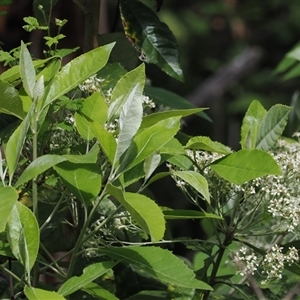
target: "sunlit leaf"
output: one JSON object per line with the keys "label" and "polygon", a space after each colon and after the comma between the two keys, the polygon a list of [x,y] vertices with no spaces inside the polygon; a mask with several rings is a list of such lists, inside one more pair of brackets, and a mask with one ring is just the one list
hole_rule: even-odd
{"label": "sunlit leaf", "polygon": [[101,170],[97,164],[78,164],[67,162],[63,162],[53,167],[58,173],[72,193],[83,203],[88,204],[97,197],[100,191],[101,187]]}
{"label": "sunlit leaf", "polygon": [[140,66],[129,72],[124,75],[117,83],[112,92],[111,99],[112,102],[109,107],[108,112],[108,121],[111,122],[119,116],[122,108],[124,104],[132,93],[132,89],[136,88],[135,93],[142,95],[145,83],[145,65],[141,64]]}
{"label": "sunlit leaf", "polygon": [[104,127],[99,124],[95,122],[92,122],[91,125],[93,131],[102,149],[106,155],[111,164],[113,163],[117,147],[117,144],[115,139],[113,135],[107,131]]}
{"label": "sunlit leaf", "polygon": [[117,147],[115,158],[115,163],[119,159],[124,152],[128,149],[132,141],[132,139],[138,130],[142,121],[143,114],[142,99],[142,89],[139,83],[130,91],[130,93],[122,106],[121,112],[119,120],[119,131]]}
{"label": "sunlit leaf", "polygon": [[18,198],[18,194],[16,190],[12,187],[0,187],[0,203],[1,207],[0,214],[0,232],[4,232],[6,224],[10,214]]}
{"label": "sunlit leaf", "polygon": [[88,284],[81,290],[87,293],[93,297],[99,300],[119,300],[119,298],[118,298],[110,292],[97,284],[93,282],[92,282]]}
{"label": "sunlit leaf", "polygon": [[24,289],[24,292],[28,300],[65,300],[65,298],[59,294],[55,292],[51,291],[49,291],[37,288],[30,287],[26,285]]}
{"label": "sunlit leaf", "polygon": [[272,106],[265,116],[263,118],[261,122],[259,130],[257,139],[256,148],[266,151],[270,150],[276,143],[279,138],[283,132],[288,120],[289,112],[291,111],[291,107],[279,104],[275,104],[277,105]]}
{"label": "sunlit leaf", "polygon": [[191,138],[186,145],[185,148],[189,149],[198,150],[202,150],[224,154],[228,154],[232,152],[230,148],[226,146],[219,142],[213,141],[208,137],[204,136],[197,136]]}
{"label": "sunlit leaf", "polygon": [[39,226],[37,221],[34,215],[31,210],[19,202],[16,202],[12,210],[7,223],[7,229],[6,227],[7,236],[12,252],[19,262],[23,265],[25,269],[28,274],[33,266],[37,257],[38,252],[39,248]]}
{"label": "sunlit leaf", "polygon": [[23,108],[23,104],[17,90],[11,85],[8,83],[0,80],[0,112],[7,114],[13,115],[20,119],[24,119],[25,115]]}
{"label": "sunlit leaf", "polygon": [[180,128],[180,117],[173,117],[158,122],[154,125],[146,129],[139,133],[134,137],[133,141],[124,156],[121,160],[120,168],[118,170],[119,173],[136,165],[142,161],[147,157],[153,153],[157,151],[170,140],[171,140]]}
{"label": "sunlit leaf", "polygon": [[107,118],[107,113],[108,107],[106,102],[102,95],[99,93],[93,93],[92,95],[88,97],[83,101],[83,105],[81,109],[81,113],[83,114],[91,120],[103,125],[106,122]]}
{"label": "sunlit leaf", "polygon": [[62,284],[58,290],[59,291],[57,292],[63,296],[67,296],[81,289],[99,277],[103,275],[115,265],[116,263],[112,261],[103,261],[105,262],[94,263],[83,269],[83,274],[80,276],[75,276],[70,278],[65,282]]}
{"label": "sunlit leaf", "polygon": [[60,72],[56,74],[47,91],[44,100],[44,108],[61,96],[72,90],[85,80],[96,73],[102,68],[106,65],[109,56],[114,44],[109,44],[92,50],[74,59],[63,67]]}
{"label": "sunlit leaf", "polygon": [[33,92],[35,84],[35,79],[36,75],[33,63],[29,52],[26,46],[23,42],[21,42],[20,63],[19,62],[20,68],[20,74],[23,84],[23,86],[26,92],[31,99],[33,99]]}
{"label": "sunlit leaf", "polygon": [[183,180],[187,183],[199,193],[201,194],[208,203],[210,203],[210,197],[208,188],[208,184],[205,178],[200,174],[194,171],[175,171],[170,173],[178,177]]}
{"label": "sunlit leaf", "polygon": [[[165,229],[165,221],[161,210],[157,204],[151,199],[143,195],[135,193],[124,192],[120,189],[110,184],[107,187],[107,191],[117,199],[126,209],[134,219],[141,227],[144,231],[148,233],[152,238],[152,239],[157,241],[162,239],[164,235]],[[155,216],[155,218],[152,217]]]}
{"label": "sunlit leaf", "polygon": [[263,119],[267,112],[264,108],[260,103],[259,101],[255,100],[254,100],[249,107],[243,119],[243,121],[241,129],[241,140],[240,142],[242,149],[255,149],[259,130],[262,119]]}
{"label": "sunlit leaf", "polygon": [[273,159],[271,155],[266,152],[259,150],[240,150],[240,151],[230,154],[218,160],[213,162],[210,166],[218,175],[231,182],[235,184],[242,184],[250,180],[267,175],[281,175],[281,171],[275,160]]}

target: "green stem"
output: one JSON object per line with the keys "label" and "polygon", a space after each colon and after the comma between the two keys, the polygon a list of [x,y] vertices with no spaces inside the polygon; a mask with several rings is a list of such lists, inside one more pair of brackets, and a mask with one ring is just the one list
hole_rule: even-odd
{"label": "green stem", "polygon": [[121,204],[115,211],[114,211],[102,222],[92,231],[86,236],[82,242],[84,243],[86,241],[90,238],[100,229],[108,222],[109,222],[114,215],[119,211],[122,206]]}
{"label": "green stem", "polygon": [[[37,121],[38,115],[36,107],[36,102],[34,101],[33,105],[35,105],[33,120],[32,129],[33,133],[32,142],[33,146],[32,157],[32,161],[36,160],[38,156],[38,142]],[[36,176],[32,181],[32,194],[33,208],[33,212],[37,220],[38,220],[38,187],[36,182],[37,178]],[[37,286],[38,282],[38,272],[39,272],[37,263],[35,263],[33,270],[33,286]]]}
{"label": "green stem", "polygon": [[60,206],[60,205],[64,199],[66,194],[67,190],[65,189],[62,194],[56,205],[51,213],[40,228],[40,234],[44,228],[48,225],[55,214]]}
{"label": "green stem", "polygon": [[48,251],[45,246],[41,243],[40,244],[41,249],[45,252],[45,253],[51,261],[52,263],[55,267],[54,269],[52,266],[52,268],[54,271],[56,267],[56,272],[58,272],[61,276],[65,277],[66,275],[65,271],[59,266],[57,262],[53,257]]}
{"label": "green stem", "polygon": [[72,255],[67,273],[67,278],[69,278],[72,276],[73,272],[76,262],[77,258],[77,254],[85,238],[84,237],[89,226],[91,222],[95,212],[96,212],[97,208],[101,201],[104,197],[106,193],[105,189],[104,188],[98,199],[94,205],[89,215],[83,225],[75,245],[72,251]]}
{"label": "green stem", "polygon": [[20,283],[21,283],[23,282],[21,278],[20,278],[11,271],[2,265],[0,265],[0,269],[7,274],[16,280]]}
{"label": "green stem", "polygon": [[[213,287],[216,283],[216,279],[217,273],[220,267],[221,262],[227,246],[231,243],[232,240],[231,235],[229,236],[227,236],[224,241],[220,246],[216,261],[215,261],[212,272],[211,271],[210,279],[208,283],[209,285]],[[204,294],[203,300],[207,300],[209,297],[210,291],[206,291]]]}

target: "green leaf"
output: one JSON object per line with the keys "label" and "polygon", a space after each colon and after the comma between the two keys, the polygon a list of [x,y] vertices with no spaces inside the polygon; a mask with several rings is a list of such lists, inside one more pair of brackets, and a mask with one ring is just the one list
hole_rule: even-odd
{"label": "green leaf", "polygon": [[169,141],[159,150],[160,154],[175,155],[186,155],[186,152],[182,145],[176,138],[173,138]]}
{"label": "green leaf", "polygon": [[171,140],[180,128],[180,117],[173,117],[158,122],[154,125],[137,134],[134,138],[132,143],[125,153],[124,157],[121,160],[120,168],[118,169],[118,173],[122,172],[136,165],[153,153],[157,151],[170,140]]}
{"label": "green leaf", "polygon": [[40,156],[29,165],[23,172],[19,178],[15,185],[16,188],[34,178],[48,169],[52,167],[57,164],[67,160],[67,158],[59,155],[52,155],[48,155]]}
{"label": "green leaf", "polygon": [[47,63],[44,69],[38,73],[37,78],[37,79],[41,77],[42,75],[44,78],[45,86],[47,86],[49,82],[53,79],[54,75],[58,72],[61,66],[61,59],[54,57],[54,59],[53,59]]}
{"label": "green leaf", "polygon": [[69,162],[63,162],[53,167],[55,170],[63,180],[72,193],[83,203],[88,204],[96,198],[100,191],[101,187],[101,171],[98,164],[77,164]]}
{"label": "green leaf", "polygon": [[182,71],[180,67],[176,39],[173,34],[165,23],[161,22],[154,12],[147,6],[141,2],[135,1],[121,1],[121,16],[123,23],[125,33],[127,37],[133,44],[136,47],[141,51],[140,59],[146,62],[155,64],[168,74],[178,80],[182,81],[184,80]]}
{"label": "green leaf", "polygon": [[183,180],[187,183],[199,193],[201,194],[208,203],[210,203],[210,197],[208,188],[208,184],[206,180],[203,176],[198,173],[194,171],[173,171],[175,172],[171,172],[171,174],[182,179]]}
{"label": "green leaf", "polygon": [[36,260],[39,248],[39,226],[35,216],[34,215],[31,210],[19,202],[16,202],[12,210],[8,220],[6,229],[7,235],[8,240],[12,251],[17,260],[23,265],[28,275]]}
{"label": "green leaf", "polygon": [[[178,95],[168,90],[161,88],[150,86],[146,86],[145,89],[145,93],[149,98],[154,99],[154,102],[171,108],[180,109],[196,109],[197,107],[192,104],[192,103]],[[205,119],[210,122],[212,122],[211,118],[205,113],[201,111],[197,113],[196,114],[196,115]],[[208,108],[201,108],[201,110],[205,110]]]}
{"label": "green leaf", "polygon": [[297,47],[286,54],[286,57],[291,58],[295,60],[296,60],[300,61],[300,46]]}
{"label": "green leaf", "polygon": [[232,152],[230,148],[226,146],[219,142],[213,141],[208,137],[204,136],[198,136],[190,139],[186,145],[185,148],[189,149],[198,150],[202,150],[224,154],[228,154]]}
{"label": "green leaf", "polygon": [[111,122],[119,116],[122,108],[124,104],[132,93],[132,89],[136,88],[136,95],[142,95],[145,83],[145,66],[146,65],[142,64],[135,69],[125,74],[117,83],[115,87],[112,92],[111,99],[111,103],[108,110],[108,121]]}
{"label": "green leaf", "polygon": [[28,299],[29,300],[65,300],[65,298],[59,294],[55,292],[51,291],[43,290],[38,288],[28,287],[30,286],[25,286],[24,291],[25,294]]}
{"label": "green leaf", "polygon": [[37,102],[38,101],[43,97],[45,88],[44,83],[44,78],[42,75],[37,81],[34,86],[33,91],[33,100],[34,98]]}
{"label": "green leaf", "polygon": [[119,300],[119,299],[107,290],[93,282],[92,282],[88,284],[83,288],[81,290],[87,293],[93,297],[99,300]]}
{"label": "green leaf", "polygon": [[152,290],[150,291],[142,291],[136,294],[131,296],[128,298],[125,299],[128,300],[156,300],[163,299],[161,300],[169,299],[170,296],[168,292],[164,291],[158,291]]}
{"label": "green leaf", "polygon": [[211,169],[218,173],[218,175],[231,182],[235,184],[242,184],[250,180],[267,175],[281,175],[281,171],[275,160],[267,153],[263,151],[254,149],[256,150],[242,150],[228,155],[216,161],[211,164]]}
{"label": "green leaf", "polygon": [[168,163],[169,162],[174,165],[179,167],[180,168],[184,170],[190,170],[193,165],[193,163],[190,158],[186,157],[188,156],[180,155],[176,155],[168,159]]}
{"label": "green leaf", "polygon": [[10,84],[0,80],[0,112],[11,115],[13,115],[22,120],[25,118],[25,114],[23,108],[23,104],[17,90],[11,85]]}
{"label": "green leaf", "polygon": [[95,135],[91,126],[91,122],[88,121],[86,117],[81,114],[77,112],[75,114],[75,125],[77,130],[81,136],[83,138],[88,141],[91,141],[94,137],[95,139]]}
{"label": "green leaf", "polygon": [[114,159],[116,151],[117,145],[116,141],[113,135],[110,133],[99,124],[95,122],[92,122],[91,125],[93,131],[102,149],[106,155],[112,165],[113,164]]}
{"label": "green leaf", "polygon": [[148,275],[156,278],[165,283],[181,287],[201,289],[202,290],[212,290],[212,288],[206,283],[196,279],[193,271],[180,259],[167,250],[156,247],[129,247],[115,248],[112,247],[108,248],[101,248],[101,252],[105,253],[112,258],[117,260],[121,260],[130,264],[137,266],[146,271]]}
{"label": "green leaf", "polygon": [[203,110],[205,110],[201,108],[194,108],[194,109],[174,110],[164,111],[150,114],[144,117],[140,128],[142,130],[146,128],[154,125],[158,122],[167,118],[179,116],[184,117],[194,114]]}
{"label": "green leaf", "polygon": [[102,125],[106,122],[107,118],[107,115],[108,107],[103,96],[99,93],[93,93],[93,94],[84,100],[83,105],[81,109],[81,113],[83,114],[91,120],[96,122]]}
{"label": "green leaf", "polygon": [[53,80],[50,85],[49,89],[46,93],[44,100],[44,108],[61,96],[72,90],[85,80],[96,73],[102,68],[106,65],[110,53],[114,45],[115,44],[111,44],[91,50],[74,59],[62,68],[60,72],[56,74]]}
{"label": "green leaf", "polygon": [[97,144],[96,143],[88,153],[83,155],[81,154],[66,154],[61,156],[67,159],[65,160],[67,160],[72,163],[83,164],[92,164],[97,162],[98,158],[99,148]]}
{"label": "green leaf", "polygon": [[177,210],[170,209],[166,209],[168,210],[163,210],[163,212],[165,219],[175,220],[184,219],[195,219],[210,218],[223,220],[223,218],[217,215],[210,213],[203,212],[192,210],[187,210],[175,209]]}
{"label": "green leaf", "polygon": [[259,101],[255,100],[250,104],[250,105],[243,119],[241,130],[241,140],[240,142],[242,149],[255,149],[259,130],[262,119],[263,119],[267,112],[264,108],[260,103]]}
{"label": "green leaf", "polygon": [[105,262],[94,263],[83,269],[83,273],[80,277],[76,276],[72,277],[62,284],[57,292],[63,296],[67,296],[81,289],[99,277],[103,275],[115,265],[116,263],[112,261],[103,261]]}
{"label": "green leaf", "polygon": [[[124,192],[123,194],[122,190],[110,184],[107,187],[107,191],[119,201],[125,208],[130,214],[136,222],[140,225],[142,229],[150,235],[152,239],[158,241],[162,239],[164,235],[165,229],[165,222],[163,214],[161,210],[157,204],[153,200],[143,195],[134,193]],[[155,218],[152,217],[155,216]]]}
{"label": "green leaf", "polygon": [[281,135],[287,123],[289,114],[291,107],[279,104],[275,104],[277,105],[272,106],[265,116],[263,118],[261,122],[259,130],[257,139],[256,148],[261,150],[268,151],[274,146]]}
{"label": "green leaf", "polygon": [[12,187],[0,187],[0,200],[1,204],[0,217],[0,232],[4,232],[6,224],[10,214],[18,198],[18,194],[16,190]]}
{"label": "green leaf", "polygon": [[30,124],[31,117],[34,111],[33,109],[33,105],[32,105],[30,110],[27,114],[25,118],[22,122],[13,133],[10,137],[6,145],[5,151],[6,155],[6,159],[10,177],[10,181],[11,183],[12,179],[14,173],[22,151],[23,146],[25,142],[27,134]]}
{"label": "green leaf", "polygon": [[19,62],[20,68],[20,74],[23,84],[23,86],[26,92],[31,99],[33,99],[33,92],[35,84],[35,79],[36,75],[32,59],[31,58],[30,54],[26,46],[23,42],[21,42],[20,63]]}
{"label": "green leaf", "polygon": [[157,153],[153,153],[153,154],[146,158],[143,165],[143,169],[145,174],[145,176],[144,180],[147,181],[159,165],[161,160],[161,155]]}
{"label": "green leaf", "polygon": [[142,99],[142,88],[138,82],[130,92],[122,107],[120,116],[119,121],[119,131],[117,147],[116,153],[114,161],[116,162],[121,156],[129,147],[131,143],[134,136],[138,130],[142,121],[143,114]]}
{"label": "green leaf", "polygon": [[132,168],[124,172],[123,177],[120,178],[122,187],[124,188],[136,182],[144,177],[145,177],[145,172],[143,166],[143,162],[141,162]]}
{"label": "green leaf", "polygon": [[[20,65],[16,65],[3,72],[4,73],[0,74],[0,80],[8,82],[12,82],[18,80],[20,77]],[[53,59],[58,59],[54,57],[52,57],[45,59],[41,60],[37,60],[33,61],[33,64],[35,68],[39,68],[46,64],[49,61]]]}

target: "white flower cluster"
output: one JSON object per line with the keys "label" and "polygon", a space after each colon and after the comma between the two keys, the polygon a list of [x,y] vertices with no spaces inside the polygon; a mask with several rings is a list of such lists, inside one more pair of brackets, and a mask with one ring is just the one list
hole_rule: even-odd
{"label": "white flower cluster", "polygon": [[269,281],[282,278],[282,272],[285,265],[291,265],[299,260],[298,252],[295,247],[290,247],[286,253],[282,253],[283,248],[275,244],[267,254],[263,257],[259,258],[252,252],[249,253],[249,251],[246,247],[242,247],[239,252],[237,252],[234,258],[235,263],[238,265],[240,270],[239,273],[242,277],[248,274],[254,275],[256,271],[257,272],[262,273],[260,274],[266,278],[260,283],[265,284]]}
{"label": "white flower cluster", "polygon": [[282,172],[282,176],[268,176],[257,180],[258,186],[260,186],[259,192],[259,196],[266,201],[267,210],[272,216],[279,226],[281,231],[295,232],[300,226],[300,200],[299,196],[300,178],[300,142],[292,142],[284,140],[279,140],[277,146],[271,154],[281,168]]}
{"label": "white flower cluster", "polygon": [[151,100],[148,96],[144,95],[142,97],[142,102],[144,110],[145,108],[149,108],[152,109],[156,107],[156,106],[152,99]]}
{"label": "white flower cluster", "polygon": [[100,92],[101,90],[101,84],[104,80],[105,79],[98,78],[96,74],[86,80],[81,84],[79,86],[80,90],[89,94],[91,94],[95,92]]}
{"label": "white flower cluster", "polygon": [[299,259],[298,252],[296,248],[292,247],[293,248],[289,248],[288,252],[285,254],[281,253],[283,248],[275,244],[272,248],[270,252],[266,254],[263,260],[261,265],[262,267],[262,274],[266,275],[266,279],[261,283],[264,284],[268,281],[275,279],[281,279],[282,277],[282,270],[284,269],[284,265],[286,264],[290,265],[295,262],[300,260]]}

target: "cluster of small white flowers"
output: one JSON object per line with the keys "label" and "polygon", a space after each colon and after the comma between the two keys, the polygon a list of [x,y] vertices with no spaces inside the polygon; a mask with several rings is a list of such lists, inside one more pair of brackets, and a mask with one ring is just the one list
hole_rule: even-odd
{"label": "cluster of small white flowers", "polygon": [[[239,267],[240,265],[240,269],[239,274],[242,276],[246,276],[244,275],[250,274],[254,275],[255,271],[257,271],[257,270],[259,266],[259,260],[257,256],[253,253],[248,254],[247,252],[248,252],[246,247],[242,247],[239,252],[237,252],[234,258],[234,260]],[[243,264],[241,267],[241,263]]]}
{"label": "cluster of small white flowers", "polygon": [[282,248],[275,244],[272,248],[270,252],[266,254],[261,264],[262,270],[262,275],[266,275],[266,279],[262,280],[262,285],[271,280],[277,279],[281,279],[282,277],[282,271],[284,268],[285,264],[291,265],[293,263],[299,261],[298,251],[293,247],[289,248],[288,252],[286,254],[282,253]]}
{"label": "cluster of small white flowers", "polygon": [[79,86],[80,90],[84,92],[91,93],[89,94],[96,92],[100,92],[101,88],[101,84],[104,80],[105,79],[98,78],[96,74],[86,80],[81,84]]}
{"label": "cluster of small white flowers", "polygon": [[152,99],[151,100],[148,96],[144,95],[142,97],[142,102],[144,110],[145,108],[149,108],[152,109],[156,107],[156,106]]}
{"label": "cluster of small white flowers", "polygon": [[271,249],[264,257],[260,258],[250,251],[246,247],[242,247],[234,256],[234,261],[239,268],[238,273],[242,276],[249,274],[253,275],[257,272],[261,273],[261,275],[266,277],[262,280],[262,284],[265,284],[269,281],[282,278],[282,272],[286,264],[290,265],[298,261],[299,261],[298,250],[294,247],[290,247],[288,251],[285,254],[281,252],[283,248],[275,244]]}
{"label": "cluster of small white flowers", "polygon": [[282,172],[282,176],[268,176],[261,180],[261,195],[267,202],[267,211],[275,218],[276,218],[281,227],[281,230],[286,230],[289,232],[294,232],[300,225],[300,200],[299,196],[300,176],[300,143],[296,142],[289,142],[285,140],[279,140],[277,146],[272,154],[277,163],[281,168]]}
{"label": "cluster of small white flowers", "polygon": [[187,150],[187,154],[194,160],[198,167],[194,166],[194,171],[202,170],[202,174],[206,179],[208,183],[211,193],[214,194],[212,190],[217,190],[219,196],[226,195],[230,198],[234,194],[240,191],[242,187],[239,185],[234,184],[220,177],[216,172],[212,170],[209,166],[212,163],[216,160],[224,156],[223,154],[204,151],[195,151]]}
{"label": "cluster of small white flowers", "polygon": [[113,134],[116,134],[119,128],[119,119],[115,119],[113,122],[105,123],[104,128],[109,132]]}

